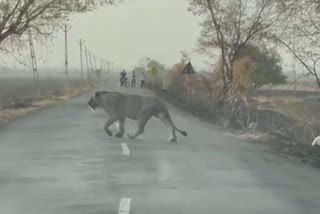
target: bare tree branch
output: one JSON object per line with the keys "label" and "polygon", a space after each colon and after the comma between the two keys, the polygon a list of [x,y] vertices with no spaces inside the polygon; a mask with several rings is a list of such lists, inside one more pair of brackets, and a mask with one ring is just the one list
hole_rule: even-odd
{"label": "bare tree branch", "polygon": [[25,33],[26,29],[33,28],[42,36],[48,36],[51,32],[44,33],[43,28],[54,28],[58,23],[58,21],[63,19],[72,13],[77,12],[83,12],[90,11],[94,9],[99,6],[106,4],[111,4],[116,2],[120,2],[122,0],[23,0],[9,0],[11,1],[0,2],[0,14],[4,14],[0,18],[0,44],[9,37],[15,35],[20,36]]}
{"label": "bare tree branch", "polygon": [[8,54],[18,62],[19,62],[19,64],[26,66],[28,66],[28,64],[27,64],[17,57],[13,52],[8,50],[9,49],[1,48],[0,46],[0,51],[6,54]]}

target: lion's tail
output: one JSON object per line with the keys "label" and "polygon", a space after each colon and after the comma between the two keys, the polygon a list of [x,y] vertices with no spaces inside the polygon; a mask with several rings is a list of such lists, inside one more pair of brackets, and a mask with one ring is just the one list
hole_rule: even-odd
{"label": "lion's tail", "polygon": [[186,137],[187,135],[188,137],[188,133],[185,131],[178,129],[173,122],[168,110],[164,105],[162,109],[168,119],[173,126],[175,130],[182,134],[182,135]]}
{"label": "lion's tail", "polygon": [[186,136],[184,137],[188,136],[187,132],[185,131],[179,130],[176,126],[175,128],[176,130],[184,136]]}

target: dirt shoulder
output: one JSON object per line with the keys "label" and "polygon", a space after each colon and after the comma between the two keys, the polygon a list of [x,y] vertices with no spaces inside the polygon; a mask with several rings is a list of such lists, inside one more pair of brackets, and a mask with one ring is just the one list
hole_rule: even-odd
{"label": "dirt shoulder", "polygon": [[288,158],[310,165],[314,167],[320,168],[320,146],[312,147],[310,145],[302,144],[298,144],[293,142],[289,139],[287,139],[282,136],[275,133],[267,133],[256,131],[251,131],[251,132],[234,129],[226,128],[223,120],[214,120],[214,115],[212,115],[208,112],[202,111],[191,106],[186,105],[180,101],[171,96],[165,91],[154,91],[157,96],[175,106],[209,123],[215,124],[217,128],[228,129],[229,134],[252,143],[263,144],[268,145],[278,153]]}
{"label": "dirt shoulder", "polygon": [[89,87],[88,85],[87,87],[83,87],[70,90],[58,95],[52,95],[40,98],[31,99],[24,99],[17,102],[12,103],[0,109],[0,126],[2,126],[11,121],[24,116],[28,114],[64,101],[68,100],[81,94],[94,88],[93,86]]}

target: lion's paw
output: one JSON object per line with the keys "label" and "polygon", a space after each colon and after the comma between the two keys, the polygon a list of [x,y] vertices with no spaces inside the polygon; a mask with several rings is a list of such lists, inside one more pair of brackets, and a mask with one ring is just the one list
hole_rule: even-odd
{"label": "lion's paw", "polygon": [[177,137],[172,136],[169,138],[169,142],[176,142],[177,141]]}
{"label": "lion's paw", "polygon": [[113,133],[109,130],[105,130],[105,132],[108,136],[112,137]]}
{"label": "lion's paw", "polygon": [[129,134],[127,135],[129,139],[134,139],[135,137],[133,135]]}
{"label": "lion's paw", "polygon": [[116,134],[115,137],[120,138],[122,138],[124,134],[119,132],[119,133]]}

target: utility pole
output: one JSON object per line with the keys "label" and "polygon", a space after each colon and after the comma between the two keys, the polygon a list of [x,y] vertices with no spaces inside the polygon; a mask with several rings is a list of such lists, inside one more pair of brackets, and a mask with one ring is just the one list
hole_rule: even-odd
{"label": "utility pole", "polygon": [[103,80],[103,73],[104,69],[103,64],[103,60],[104,59],[100,58],[100,75]]}
{"label": "utility pole", "polygon": [[33,42],[33,38],[32,35],[31,30],[28,30],[28,35],[30,50],[31,62],[33,74],[33,78],[38,90],[39,94],[40,96],[41,94],[41,89],[39,76],[38,71],[36,58],[35,53]]}
{"label": "utility pole", "polygon": [[88,82],[89,84],[91,80],[90,79],[90,71],[89,62],[88,51],[86,47],[85,48],[85,56],[86,62],[87,74]]}
{"label": "utility pole", "polygon": [[90,70],[94,70],[93,69],[92,56],[90,51],[88,51],[88,54],[90,66]]}
{"label": "utility pole", "polygon": [[106,72],[105,74],[106,70],[106,66],[105,59],[101,59],[102,62],[104,75],[106,76]]}
{"label": "utility pole", "polygon": [[84,40],[80,39],[77,43],[79,44],[80,48],[80,60],[81,76],[83,84],[85,84],[85,81],[83,67],[83,48]]}
{"label": "utility pole", "polygon": [[105,59],[101,58],[101,61],[104,73],[106,70],[106,63]]}
{"label": "utility pole", "polygon": [[94,55],[93,53],[94,66],[95,70],[97,70],[97,66],[95,53]]}
{"label": "utility pole", "polygon": [[101,59],[103,67],[103,70],[106,71],[106,68],[105,59]]}
{"label": "utility pole", "polygon": [[105,59],[101,58],[101,64],[102,70],[103,74],[102,72],[103,76],[105,75],[106,77],[106,72],[105,74],[106,70]]}
{"label": "utility pole", "polygon": [[113,64],[109,61],[107,62],[108,66],[108,75],[110,75],[111,64]]}
{"label": "utility pole", "polygon": [[96,78],[96,71],[94,67],[93,61],[92,57],[93,59],[93,55],[89,50],[88,52],[89,59],[90,65],[90,74],[94,73],[93,74],[93,78],[95,76]]}
{"label": "utility pole", "polygon": [[105,68],[106,74],[107,77],[108,75],[107,66],[107,62],[108,62],[105,58],[104,63],[105,66],[106,70]]}
{"label": "utility pole", "polygon": [[64,32],[65,38],[65,79],[66,77],[65,82],[65,90],[68,90],[70,86],[69,83],[69,79],[68,62],[68,32],[71,28],[71,26],[69,26],[66,22],[62,28],[61,26],[61,30]]}

